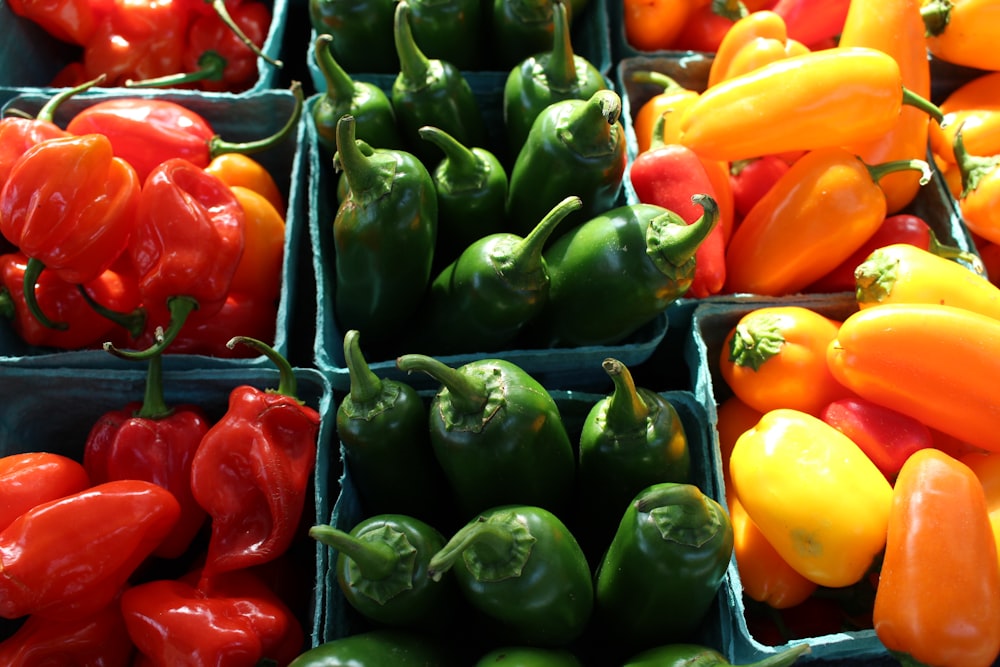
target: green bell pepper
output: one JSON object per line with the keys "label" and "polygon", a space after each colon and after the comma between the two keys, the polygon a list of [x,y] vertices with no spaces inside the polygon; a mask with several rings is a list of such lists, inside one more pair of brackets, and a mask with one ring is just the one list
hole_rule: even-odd
{"label": "green bell pepper", "polygon": [[[711,648],[693,644],[672,644],[649,649],[630,659],[623,667],[735,667],[719,652]],[[760,660],[750,663],[744,663],[739,667],[787,667],[795,663],[800,657],[809,653],[811,649],[808,644],[797,644]]]}
{"label": "green bell pepper", "polygon": [[396,629],[376,629],[327,641],[302,653],[291,662],[288,667],[463,667],[468,664],[451,641],[445,641],[426,633]]}
{"label": "green bell pepper", "polygon": [[393,42],[393,22],[396,0],[308,0],[308,11],[311,25],[317,34],[330,34],[333,38],[330,47],[334,58],[347,72],[386,73],[392,74],[398,72],[400,64]]}

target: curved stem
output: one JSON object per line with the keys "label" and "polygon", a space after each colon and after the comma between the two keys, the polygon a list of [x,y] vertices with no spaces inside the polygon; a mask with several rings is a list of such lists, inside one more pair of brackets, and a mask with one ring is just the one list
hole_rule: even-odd
{"label": "curved stem", "polygon": [[408,81],[421,85],[428,79],[430,67],[430,60],[416,44],[409,21],[410,15],[410,8],[406,0],[398,0],[394,15],[394,36],[395,44],[400,63],[400,74]]}
{"label": "curved stem", "polygon": [[279,384],[277,388],[268,391],[297,399],[297,380],[293,368],[287,358],[271,346],[258,339],[246,336],[235,336],[228,341],[226,345],[230,350],[238,344],[244,344],[266,356],[279,370]]}
{"label": "curved stem", "polygon": [[606,421],[607,425],[611,432],[620,433],[633,431],[639,426],[644,426],[650,412],[648,406],[642,399],[637,390],[632,374],[624,364],[617,359],[609,358],[604,360],[602,367],[612,380],[614,384],[614,389],[608,403]]}
{"label": "curved stem", "polygon": [[917,170],[921,171],[921,177],[919,183],[923,185],[929,182],[932,177],[932,173],[930,167],[926,161],[918,159],[911,159],[909,160],[897,160],[881,163],[877,165],[866,165],[873,180],[877,183],[881,178],[890,173],[907,170]]}
{"label": "curved stem", "polygon": [[145,327],[146,311],[141,306],[128,313],[124,313],[107,308],[95,300],[86,289],[84,285],[78,285],[78,290],[84,299],[92,309],[100,315],[123,327],[133,339],[139,337]]}
{"label": "curved stem", "polygon": [[174,87],[205,80],[212,81],[221,81],[224,76],[224,72],[228,62],[224,56],[213,50],[207,50],[198,58],[198,69],[192,72],[180,73],[138,80],[127,79],[123,86],[127,88],[145,88]]}
{"label": "curved stem", "polygon": [[352,401],[359,404],[367,403],[377,398],[382,390],[382,381],[371,369],[361,351],[359,342],[360,332],[352,329],[345,334],[343,347],[350,380],[350,387],[349,394]]}
{"label": "curved stem", "polygon": [[397,358],[396,364],[399,369],[406,372],[421,371],[426,373],[446,387],[451,395],[452,403],[458,411],[464,414],[471,414],[480,412],[488,401],[488,394],[485,382],[448,366],[440,361],[429,356],[418,354],[407,354]]}
{"label": "curved stem", "polygon": [[278,68],[284,67],[282,61],[273,58],[264,53],[245,33],[238,25],[229,12],[224,0],[204,0],[211,5],[213,10],[223,22],[237,37],[240,41],[244,44],[258,57],[263,59],[270,64]]}
{"label": "curved stem", "polygon": [[209,141],[210,156],[215,157],[223,153],[239,153],[248,154],[260,152],[276,145],[290,136],[297,130],[298,123],[302,113],[304,102],[304,95],[301,82],[293,81],[288,89],[294,94],[295,102],[293,112],[282,128],[270,136],[258,140],[247,142],[228,142],[215,135]]}
{"label": "curved stem", "polygon": [[571,38],[569,29],[566,5],[561,1],[555,1],[554,5],[553,20],[553,49],[546,55],[544,67],[547,83],[552,90],[568,90],[572,88],[576,80],[575,54],[572,47]]}
{"label": "curved stem", "polygon": [[514,539],[510,531],[501,525],[495,524],[482,518],[464,526],[430,559],[427,572],[429,577],[435,581],[439,581],[445,572],[451,569],[464,552],[473,545],[485,556],[484,560],[492,561],[501,560],[510,553]]}
{"label": "curved stem", "polygon": [[105,342],[103,348],[107,351],[121,358],[133,360],[147,360],[156,355],[162,354],[179,334],[190,313],[198,308],[198,302],[190,296],[176,296],[168,299],[168,307],[171,317],[166,331],[158,330],[154,344],[142,351],[127,351],[116,347],[110,342]]}
{"label": "curved stem", "polygon": [[335,59],[330,49],[330,45],[333,41],[333,36],[327,33],[322,33],[317,36],[314,45],[314,53],[317,64],[323,76],[326,86],[325,96],[329,99],[350,101],[354,97],[355,83],[353,79]]}
{"label": "curved stem", "polygon": [[43,262],[35,258],[29,258],[23,277],[23,293],[26,305],[29,311],[39,323],[48,328],[58,330],[68,330],[68,324],[64,322],[54,322],[43,313],[37,301],[35,289],[38,278],[45,266]]}
{"label": "curved stem", "polygon": [[549,211],[545,216],[515,247],[510,263],[516,266],[538,266],[541,262],[545,245],[557,226],[572,212],[582,208],[583,202],[578,196],[572,195],[565,198]]}
{"label": "curved stem", "polygon": [[378,542],[361,540],[348,533],[327,525],[318,525],[310,528],[308,532],[311,537],[324,544],[339,551],[356,563],[364,579],[376,580],[385,578],[392,574],[395,569],[398,556],[391,546]]}
{"label": "curved stem", "polygon": [[904,87],[902,91],[903,99],[903,105],[914,107],[926,112],[932,119],[941,124],[943,120],[943,112],[938,106],[933,104],[931,101]]}
{"label": "curved stem", "polygon": [[103,73],[96,78],[81,84],[75,87],[64,90],[50,98],[43,106],[36,116],[36,119],[49,122],[53,121],[56,112],[58,108],[64,101],[77,94],[87,90],[102,83],[106,80],[107,75]]}

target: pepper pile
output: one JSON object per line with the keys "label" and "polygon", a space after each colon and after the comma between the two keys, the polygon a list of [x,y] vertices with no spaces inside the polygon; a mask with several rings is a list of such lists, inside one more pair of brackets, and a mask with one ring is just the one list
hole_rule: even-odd
{"label": "pepper pile", "polygon": [[[282,274],[285,232],[284,199],[270,173],[248,155],[287,139],[296,126],[302,107],[301,90],[295,85],[296,106],[286,125],[272,137],[240,145],[221,140],[205,118],[175,100],[114,96],[81,108],[60,128],[52,120],[59,105],[94,82],[53,97],[34,118],[8,116],[0,120],[0,232],[12,247],[2,258],[2,305],[16,332],[30,345],[63,349],[109,347],[125,356],[149,356],[159,350],[216,356],[245,356],[253,351],[227,349],[226,342],[236,333],[273,340]],[[141,347],[145,352],[125,352],[126,347]]]}

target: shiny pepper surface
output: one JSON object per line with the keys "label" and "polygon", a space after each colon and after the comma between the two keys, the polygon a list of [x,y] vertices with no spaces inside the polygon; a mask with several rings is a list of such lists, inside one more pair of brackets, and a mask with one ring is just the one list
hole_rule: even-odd
{"label": "shiny pepper surface", "polygon": [[91,485],[87,472],[79,462],[61,454],[40,451],[11,454],[0,457],[0,495],[5,500],[0,511],[0,530],[4,529],[19,516],[36,505],[82,491]]}

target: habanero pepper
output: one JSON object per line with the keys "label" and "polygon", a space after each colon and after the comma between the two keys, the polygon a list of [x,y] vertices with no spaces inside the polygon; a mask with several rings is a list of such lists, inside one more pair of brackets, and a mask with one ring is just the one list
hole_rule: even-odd
{"label": "habanero pepper", "polygon": [[231,391],[227,410],[203,437],[191,463],[191,488],[195,498],[211,517],[211,533],[202,579],[209,579],[218,574],[269,562],[284,554],[297,534],[317,455],[318,412],[296,397],[296,377],[289,362],[272,348],[254,338],[236,337],[230,342],[245,344],[263,353],[278,367],[280,374],[278,387],[265,390],[242,384]]}
{"label": "habanero pepper", "polygon": [[995,45],[1000,38],[1000,6],[990,0],[927,0],[921,4],[921,15],[924,21],[927,35],[925,41],[928,51],[935,57],[952,64],[991,71],[1000,71],[1000,62]]}
{"label": "habanero pepper", "polygon": [[[262,298],[258,295],[230,291],[221,309],[210,319],[187,323],[164,351],[168,354],[194,354],[222,358],[250,358],[259,355],[250,348],[235,346],[231,348],[227,345],[235,332],[266,342],[273,341],[275,336],[278,307],[274,300]],[[155,345],[158,341],[157,332],[147,331],[138,343],[139,347]]]}
{"label": "habanero pepper", "polygon": [[724,37],[740,19],[750,14],[747,8],[741,0],[711,0],[691,9],[680,32],[669,48],[676,50],[686,50],[710,52],[717,52]]}
{"label": "habanero pepper", "polygon": [[25,18],[38,25],[47,33],[58,40],[79,46],[83,46],[91,40],[97,18],[94,3],[89,0],[12,0],[6,4],[15,15]]}
{"label": "habanero pepper", "polygon": [[673,44],[684,28],[691,10],[691,3],[687,0],[657,0],[653,2],[646,0],[621,0],[623,4],[623,26],[626,42],[638,51],[657,51],[671,48]]}
{"label": "habanero pepper", "polygon": [[963,221],[972,232],[990,241],[1000,242],[1000,177],[1000,155],[982,156],[970,154],[965,147],[961,127],[956,130],[953,150],[961,175],[962,190],[957,199]]}
{"label": "habanero pepper", "polygon": [[19,516],[37,505],[82,491],[92,485],[86,470],[79,461],[54,452],[34,451],[10,454],[0,457],[0,495],[5,500],[0,510],[0,532]]}

